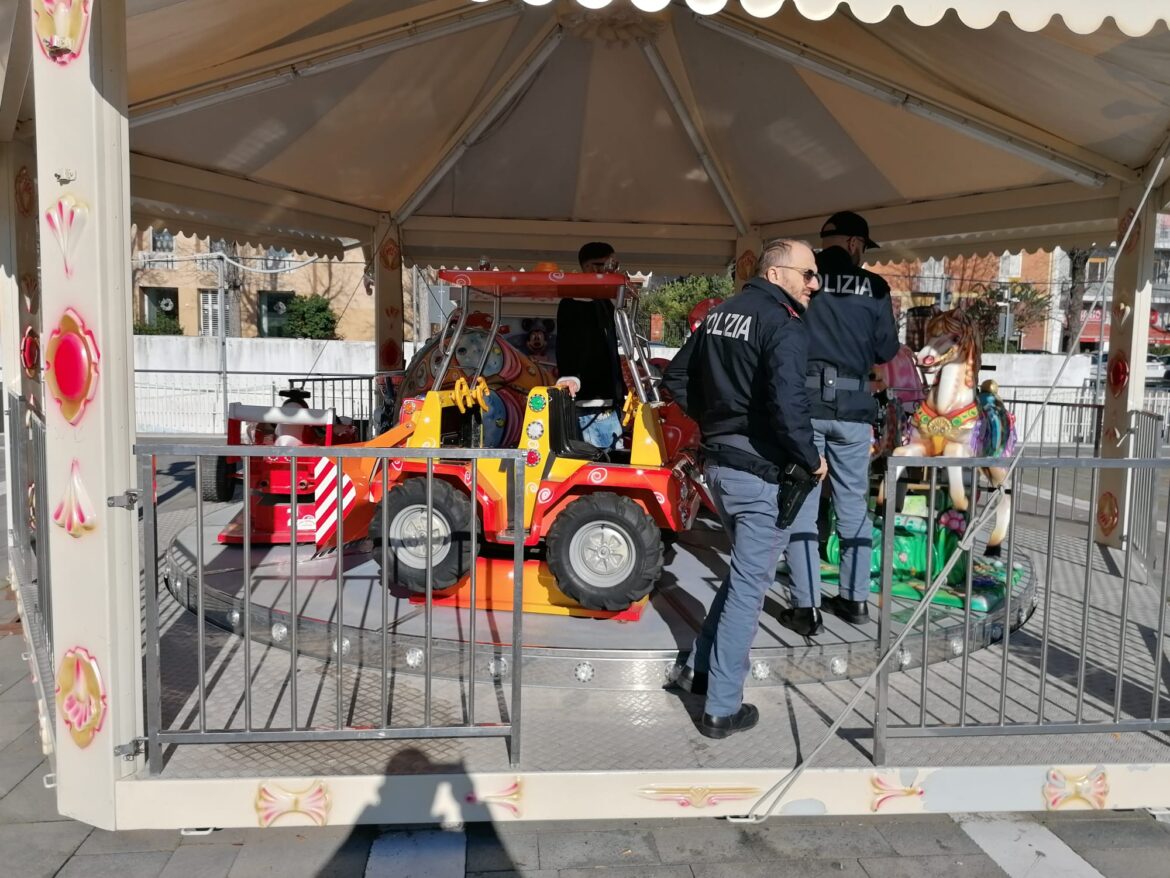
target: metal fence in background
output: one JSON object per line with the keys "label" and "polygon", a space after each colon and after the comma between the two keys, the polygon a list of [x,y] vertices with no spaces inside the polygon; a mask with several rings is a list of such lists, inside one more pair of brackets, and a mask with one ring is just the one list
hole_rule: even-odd
{"label": "metal fence in background", "polygon": [[[1002,594],[1005,624],[992,627],[992,649],[980,650],[974,636],[980,614],[972,609],[972,598],[980,589],[976,558],[983,550],[986,532],[976,541],[975,552],[959,559],[960,580],[944,587],[962,601],[963,633],[945,644],[929,642],[931,607],[912,629],[922,632],[922,656],[899,647],[891,623],[893,569],[890,562],[895,536],[892,515],[885,520],[882,539],[882,591],[879,650],[895,650],[893,659],[879,677],[875,721],[875,762],[883,764],[889,738],[1170,730],[1170,705],[1162,678],[1169,576],[1139,577],[1139,540],[1128,540],[1117,564],[1107,561],[1092,535],[1099,510],[1097,488],[1103,471],[1122,470],[1137,484],[1166,484],[1170,460],[1117,460],[1022,457],[1012,483],[1014,497],[1024,476],[1035,472],[1050,489],[1043,520],[1020,528],[1014,515],[1007,536],[1003,569],[1011,576],[1039,576],[1036,602],[1015,606],[1012,588]],[[976,469],[1003,463],[998,458],[941,461],[937,458],[890,458],[887,479],[896,464],[925,468],[932,485],[945,483],[947,467],[960,466],[974,494],[965,518],[969,526],[991,492],[980,484]],[[1087,486],[1088,513],[1072,521],[1060,519],[1057,500],[1069,473],[1080,470]],[[1162,490],[1157,501],[1146,501],[1141,491],[1130,491],[1127,508],[1118,511],[1118,520],[1139,520],[1144,514],[1165,524],[1170,496]],[[927,553],[925,579],[929,583],[948,559]],[[1155,550],[1163,567],[1170,550],[1170,540],[1164,527]],[[1035,610],[1040,618],[1019,631]]]}
{"label": "metal fence in background", "polygon": [[338,416],[369,424],[382,408],[382,393],[377,379],[386,373],[355,375],[322,375],[306,376],[300,373],[229,372],[227,378],[227,397],[225,401],[221,373],[213,370],[153,370],[135,369],[135,381],[137,430],[139,434],[223,434],[226,426],[226,405],[235,402],[246,404],[278,406],[282,403],[280,392],[291,387],[303,388],[311,394],[308,404],[314,408],[334,408]]}
{"label": "metal fence in background", "polygon": [[[340,473],[344,458],[378,459],[382,498],[380,596],[380,649],[349,651],[359,634],[345,620],[345,544],[363,538],[366,534],[347,534],[344,520],[337,520],[335,559],[335,573],[323,577],[302,567],[320,561],[292,551],[278,572],[253,563],[251,504],[242,504],[241,563],[227,572],[240,577],[232,607],[222,608],[204,580],[210,574],[205,549],[216,545],[214,536],[207,540],[202,489],[214,459],[229,455],[241,457],[243,484],[250,484],[250,469],[271,456],[271,448],[150,443],[135,446],[143,510],[146,659],[145,669],[147,761],[152,775],[163,767],[163,749],[171,745],[505,737],[513,765],[520,761],[520,743],[523,617],[524,505],[524,450],[434,449],[426,452],[425,470],[412,477],[425,481],[425,506],[419,509],[424,521],[416,530],[395,531],[395,542],[409,541],[410,551],[425,555],[425,638],[404,652],[388,623],[391,517],[387,513],[389,460],[421,460],[420,449],[357,449],[285,448],[291,480],[295,480],[298,459],[330,460]],[[489,459],[510,468],[507,518],[514,538],[510,576],[514,584],[511,647],[476,632],[476,612],[470,613],[466,632],[461,721],[443,723],[432,716],[434,565],[432,554],[439,547],[459,551],[435,512],[436,463],[468,462],[470,484],[478,483],[478,466]],[[182,570],[159,542],[159,510],[152,490],[158,460],[195,462],[195,550],[183,549]],[[185,601],[194,611],[195,649],[162,649],[159,598],[162,573],[184,580]],[[421,725],[391,725],[391,691],[403,662],[411,668],[422,667],[424,689]],[[213,615],[218,625],[240,635],[244,669],[242,676],[228,678],[211,670],[209,619]],[[498,681],[500,662],[510,667],[511,693],[503,721],[481,722],[476,717],[476,685]],[[273,644],[287,645],[290,659],[278,685],[263,687],[254,672],[269,650],[253,642],[253,632],[265,637],[271,626]],[[173,696],[176,678],[191,690],[192,715],[181,723],[164,722],[164,692]],[[274,625],[274,609],[253,603],[253,590],[276,576],[290,608]],[[315,627],[325,627],[327,660],[309,671],[301,662],[301,640]],[[324,620],[307,619],[301,613],[306,590],[315,592],[335,587],[334,612]],[[470,558],[477,558],[480,533],[478,504],[472,502],[468,536]],[[466,586],[471,607],[476,605],[479,576],[473,560]],[[344,508],[347,479],[337,476],[337,510]],[[352,680],[355,669],[380,682],[365,688]],[[291,521],[300,521],[297,493],[290,494]],[[337,700],[322,697],[323,689],[332,686]]]}
{"label": "metal fence in background", "polygon": [[7,401],[8,418],[6,428],[10,451],[11,470],[7,475],[7,485],[11,500],[10,528],[13,534],[13,545],[10,555],[12,563],[18,566],[18,577],[25,583],[36,583],[35,604],[31,606],[25,601],[25,621],[37,627],[43,643],[51,645],[52,591],[47,538],[40,538],[49,526],[50,512],[46,488],[45,425],[40,415],[32,411],[22,397],[9,393]]}

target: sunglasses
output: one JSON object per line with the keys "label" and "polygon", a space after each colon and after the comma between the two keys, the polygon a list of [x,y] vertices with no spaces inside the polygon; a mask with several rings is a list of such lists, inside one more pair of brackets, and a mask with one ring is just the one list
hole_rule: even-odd
{"label": "sunglasses", "polygon": [[819,273],[814,269],[803,269],[793,266],[783,265],[773,266],[774,268],[785,268],[799,272],[806,284],[812,283],[815,279],[819,284],[820,278]]}

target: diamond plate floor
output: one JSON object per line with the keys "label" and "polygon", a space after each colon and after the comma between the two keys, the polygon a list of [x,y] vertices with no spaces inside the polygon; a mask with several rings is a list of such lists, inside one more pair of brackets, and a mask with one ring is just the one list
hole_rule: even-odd
{"label": "diamond plate floor", "polygon": [[[1090,722],[1113,720],[1121,643],[1125,649],[1119,719],[1149,718],[1157,679],[1159,716],[1170,715],[1168,657],[1158,653],[1160,577],[1151,584],[1128,583],[1094,560],[1089,577],[1088,625],[1082,649],[1085,602],[1085,544],[1071,531],[1049,544],[1045,522],[1021,515],[1016,527],[1017,547],[1032,553],[1042,601],[1033,619],[1004,643],[926,667],[928,695],[923,709],[920,669],[890,674],[890,727],[956,725],[964,711],[967,724],[1035,723],[1041,689],[1042,635],[1048,631],[1043,710],[1045,722],[1073,721],[1077,707],[1077,683],[1084,658],[1083,717]],[[771,768],[794,765],[819,739],[857,689],[856,680],[752,690],[748,697],[761,709],[760,727],[728,744],[702,738],[691,723],[702,702],[658,691],[616,692],[545,688],[524,690],[520,768],[533,771]],[[380,725],[381,669],[345,662],[339,680],[336,664],[302,656],[290,677],[290,654],[209,626],[205,627],[206,729],[244,729],[245,653],[250,653],[252,728],[288,728],[291,680],[296,679],[298,724],[302,728],[336,728]],[[505,740],[468,740],[171,746],[165,756],[164,777],[342,774],[425,771],[429,765],[460,763],[471,772],[509,769]],[[1161,732],[1098,733],[890,739],[886,762],[896,765],[1046,764],[1057,754],[1062,762],[1149,762],[1170,759],[1170,737]],[[195,619],[162,589],[162,668],[163,728],[195,730],[200,726]],[[818,760],[821,767],[863,767],[871,763],[873,702],[868,695]],[[385,716],[389,726],[411,726],[423,721],[424,695],[420,676],[388,677]],[[432,722],[437,725],[465,722],[469,691],[463,681],[433,680]],[[507,677],[500,683],[479,683],[474,696],[477,722],[508,721],[511,686]],[[190,509],[160,512],[160,547],[190,522]],[[1128,590],[1128,618],[1122,638],[1121,604]]]}

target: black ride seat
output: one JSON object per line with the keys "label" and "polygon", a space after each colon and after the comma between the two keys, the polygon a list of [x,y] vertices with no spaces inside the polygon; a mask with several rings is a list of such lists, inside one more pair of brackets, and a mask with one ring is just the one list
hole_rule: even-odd
{"label": "black ride seat", "polygon": [[549,442],[552,453],[568,458],[594,461],[607,460],[607,451],[583,440],[574,403],[568,391],[562,388],[549,388]]}

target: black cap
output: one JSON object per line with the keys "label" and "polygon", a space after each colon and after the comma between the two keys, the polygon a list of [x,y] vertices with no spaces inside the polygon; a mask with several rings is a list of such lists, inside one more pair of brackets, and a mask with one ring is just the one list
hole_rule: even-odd
{"label": "black cap", "polygon": [[878,248],[878,244],[869,237],[869,229],[867,221],[857,213],[846,211],[834,213],[823,225],[820,233],[822,238],[841,235],[851,237],[861,237],[865,239],[865,249]]}

